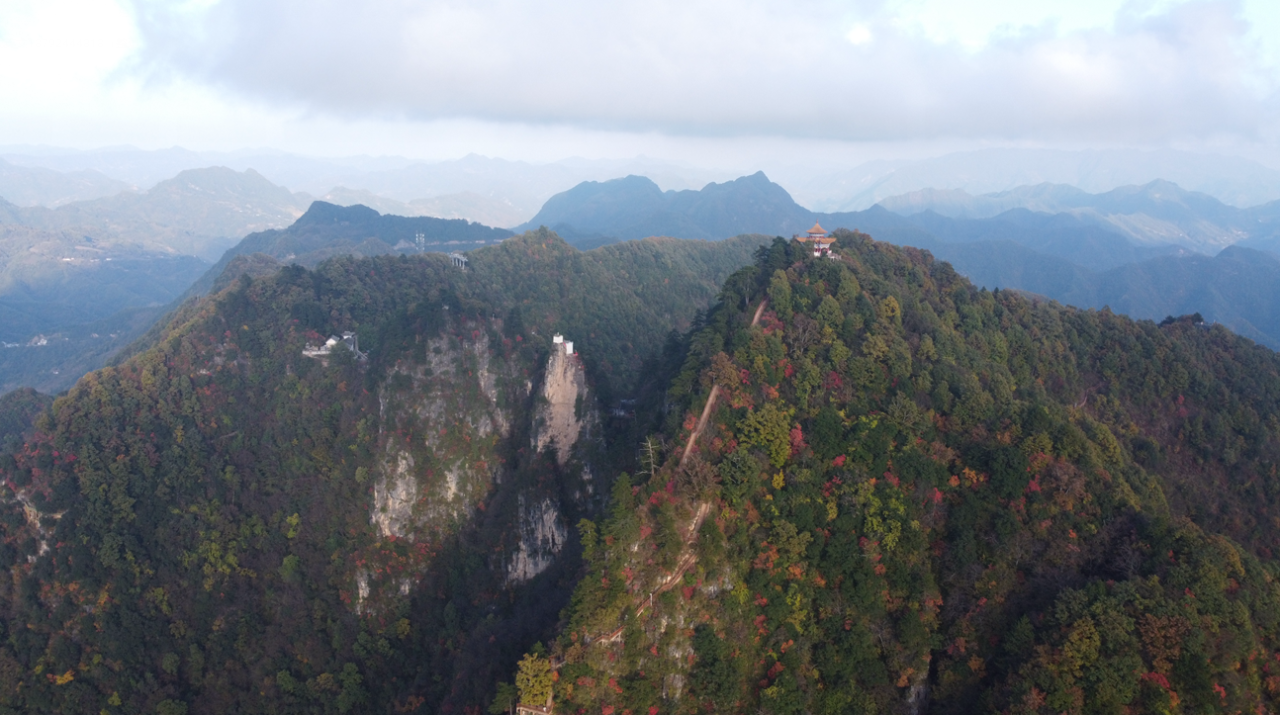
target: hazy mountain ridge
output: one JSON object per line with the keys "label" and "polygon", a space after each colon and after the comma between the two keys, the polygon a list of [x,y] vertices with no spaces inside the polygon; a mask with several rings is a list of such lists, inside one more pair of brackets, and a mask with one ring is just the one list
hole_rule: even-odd
{"label": "hazy mountain ridge", "polygon": [[1280,199],[1280,172],[1247,158],[1165,150],[1071,150],[995,148],[953,153],[921,160],[871,161],[851,169],[831,171],[817,170],[787,178],[785,183],[808,204],[826,211],[862,210],[891,197],[922,190],[961,190],[973,194],[986,194],[1046,183],[1070,185],[1086,192],[1103,193],[1122,186],[1144,185],[1161,178],[1193,191],[1209,194],[1229,205],[1239,207],[1255,206]]}
{"label": "hazy mountain ridge", "polygon": [[22,207],[0,200],[0,341],[13,346],[0,352],[0,388],[6,390],[25,385],[56,392],[69,386],[88,370],[100,367],[111,354],[137,337],[207,270],[210,262],[250,230],[291,224],[301,212],[300,202],[307,200],[269,182],[258,174],[217,167],[186,171],[142,193],[129,191],[91,200],[71,202],[55,208],[40,206]]}
{"label": "hazy mountain ridge", "polygon": [[525,215],[507,202],[468,191],[442,195],[424,199],[415,199],[405,202],[380,196],[368,190],[336,187],[320,199],[339,206],[363,205],[383,213],[409,217],[422,216],[449,219],[464,219],[489,226],[506,228],[519,224]]}
{"label": "hazy mountain ridge", "polygon": [[164,250],[213,260],[246,234],[268,228],[287,226],[303,213],[309,197],[297,195],[268,181],[251,169],[239,173],[221,166],[182,172],[142,193],[127,192],[104,198],[64,205],[55,209],[37,208],[24,210],[21,215],[24,224],[43,229],[81,232],[98,240],[133,243],[155,250]]}
{"label": "hazy mountain ridge", "polygon": [[60,172],[39,167],[16,166],[0,159],[0,197],[19,206],[48,206],[53,207],[77,201],[88,200],[110,196],[132,188],[128,183],[111,178],[100,172],[89,170],[69,172]]}
{"label": "hazy mountain ridge", "polygon": [[[268,150],[198,152],[177,148],[149,151],[126,147],[84,151],[29,147],[7,147],[0,156],[16,165],[68,171],[94,170],[138,187],[149,187],[184,170],[219,164],[240,170],[254,168],[278,184],[319,196],[341,185],[403,202],[466,191],[508,203],[532,217],[548,198],[585,180],[601,181],[629,174],[645,175],[671,189],[695,188],[736,174],[731,168],[710,170],[642,157],[612,160],[567,159],[548,163],[533,163],[472,155],[449,161],[427,162],[395,156],[319,158]],[[1280,172],[1246,158],[1164,150],[1055,150],[1004,148],[951,153],[922,160],[866,161],[850,169],[822,163],[761,166],[804,204],[826,212],[861,210],[890,197],[923,190],[961,190],[978,195],[1048,182],[1075,186],[1094,194],[1163,178],[1234,206],[1250,206],[1280,199]]]}
{"label": "hazy mountain ridge", "polygon": [[927,190],[885,199],[879,204],[892,211],[908,216],[929,212],[957,219],[983,219],[994,218],[1008,211],[1021,209],[1041,213],[1065,213],[1096,222],[1139,243],[1178,245],[1205,253],[1214,253],[1228,245],[1251,239],[1264,240],[1274,237],[1280,227],[1280,200],[1243,209],[1229,206],[1206,194],[1184,190],[1172,182],[1158,179],[1141,186],[1125,186],[1101,194],[1090,194],[1070,186],[1047,184],[1020,187],[1010,191],[974,196],[960,190],[941,191]]}
{"label": "hazy mountain ridge", "polygon": [[[630,173],[644,173],[668,187],[681,188],[702,185],[729,172],[708,170],[645,158],[592,160],[571,158],[554,162],[538,163],[487,157],[473,154],[454,160],[429,162],[399,157],[363,157],[315,158],[275,151],[197,152],[176,147],[152,152],[125,147],[92,151],[39,150],[14,146],[2,156],[14,164],[66,171],[95,170],[137,186],[148,187],[186,170],[221,164],[239,170],[255,169],[276,183],[320,197],[339,186],[404,203],[423,202],[423,210],[444,218],[466,218],[491,225],[512,226],[535,214],[548,198],[585,180],[602,180]],[[471,193],[486,200],[478,203]],[[498,206],[510,207],[499,213]]]}

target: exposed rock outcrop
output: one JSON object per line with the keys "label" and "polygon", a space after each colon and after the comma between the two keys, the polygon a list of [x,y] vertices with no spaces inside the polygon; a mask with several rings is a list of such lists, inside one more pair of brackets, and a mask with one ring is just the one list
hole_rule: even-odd
{"label": "exposed rock outcrop", "polygon": [[486,334],[481,332],[475,341],[465,343],[441,337],[427,341],[425,364],[400,363],[392,370],[380,396],[384,455],[374,487],[374,509],[371,517],[382,535],[413,539],[418,528],[447,529],[470,512],[491,486],[497,461],[494,452],[498,440],[509,436],[511,418],[500,401],[499,380],[513,371],[512,365],[492,359]]}
{"label": "exposed rock outcrop", "polygon": [[374,505],[372,520],[378,528],[379,534],[385,538],[392,536],[400,537],[409,535],[412,531],[413,521],[413,506],[418,500],[418,487],[417,478],[414,472],[414,458],[409,452],[400,452],[396,455],[394,467],[384,472],[385,476],[376,483],[374,489]]}
{"label": "exposed rock outcrop", "polygon": [[477,512],[492,488],[502,463],[501,443],[511,437],[511,396],[519,400],[525,377],[512,360],[492,355],[486,331],[474,331],[471,341],[448,335],[428,340],[419,360],[402,360],[390,369],[379,393],[379,461],[369,470],[374,498],[370,518],[380,537],[390,542],[402,539],[415,544],[408,562],[397,566],[398,579],[372,568],[357,573],[355,600],[360,612],[372,612],[383,599],[407,595],[429,559],[429,546],[460,527]]}

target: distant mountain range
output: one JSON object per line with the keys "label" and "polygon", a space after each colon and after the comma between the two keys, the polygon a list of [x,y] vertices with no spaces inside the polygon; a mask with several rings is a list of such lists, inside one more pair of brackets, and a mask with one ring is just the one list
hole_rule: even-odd
{"label": "distant mountain range", "polygon": [[[278,184],[319,197],[340,186],[403,202],[469,192],[513,207],[522,214],[515,224],[535,214],[547,199],[586,180],[600,181],[630,174],[649,176],[661,186],[676,190],[700,187],[741,173],[728,168],[710,169],[642,157],[617,160],[566,159],[544,164],[471,155],[454,160],[430,162],[395,156],[320,158],[262,149],[227,152],[199,152],[178,148],[153,150],[119,147],[85,151],[40,147],[0,147],[0,157],[14,165],[68,172],[92,170],[143,190],[184,170],[218,165],[240,170],[252,168]],[[1204,192],[1232,206],[1246,207],[1280,199],[1280,172],[1249,158],[1167,150],[1067,150],[994,148],[959,152],[918,160],[874,160],[851,166],[836,159],[800,158],[761,166],[805,206],[827,212],[863,210],[890,197],[924,189],[961,190],[977,195],[1044,183],[1066,184],[1096,193],[1164,178],[1192,191]],[[25,202],[0,191],[0,195],[18,204]],[[479,216],[461,215],[465,218],[489,223]]]}
{"label": "distant mountain range", "polygon": [[[215,273],[195,289],[208,289],[230,260],[242,253],[262,252],[271,258],[254,262],[258,272],[278,269],[275,260],[312,265],[327,256],[350,253],[365,255],[417,251],[416,234],[424,234],[425,251],[468,249],[507,237],[512,233],[456,219],[383,217],[367,208],[342,209],[273,184],[255,171],[215,167],[184,171],[144,192],[127,191],[57,206],[22,206],[0,199],[0,344],[12,347],[0,348],[0,391],[30,385],[49,392],[65,388],[86,371],[100,366],[109,355],[133,340],[216,264]],[[68,195],[77,188],[76,175],[18,167],[11,174],[29,174]]]}
{"label": "distant mountain range", "polygon": [[[1208,195],[1186,191],[1164,180],[1095,195],[1063,186],[1043,185],[975,198],[961,192],[921,192],[885,201],[909,217],[878,206],[860,212],[820,213],[800,207],[783,188],[759,173],[697,191],[660,191],[652,181],[634,176],[601,183],[587,182],[550,199],[534,220],[519,228],[547,225],[580,249],[647,235],[716,239],[750,231],[788,236],[803,231],[817,221],[829,229],[840,227],[864,230],[878,239],[928,249],[983,286],[1022,289],[1083,308],[1109,307],[1137,317],[1156,319],[1195,311],[1271,347],[1280,347],[1280,315],[1273,311],[1280,282],[1280,259],[1258,250],[1278,247],[1275,216],[1280,215],[1280,202],[1245,210],[1228,206]],[[1234,243],[1240,244],[1214,258],[1204,255]]]}
{"label": "distant mountain range", "polygon": [[871,161],[850,169],[797,171],[791,168],[779,175],[783,184],[805,204],[825,211],[852,211],[866,209],[889,198],[924,189],[965,191],[971,194],[984,194],[1046,183],[1071,185],[1085,192],[1107,192],[1118,187],[1142,185],[1161,178],[1186,189],[1207,194],[1231,206],[1250,207],[1280,199],[1280,171],[1243,157],[1164,150],[1149,151],[1126,149],[1072,151],[1044,149],[994,148],[949,154],[915,161]]}
{"label": "distant mountain range", "polygon": [[[931,213],[957,219],[980,219],[996,217],[1008,211],[1020,209],[1042,213],[1064,213],[1125,236],[1140,245],[1177,245],[1203,252],[1213,252],[1246,239],[1270,245],[1280,234],[1280,200],[1244,209],[1225,204],[1204,193],[1188,191],[1169,181],[1157,180],[1141,186],[1125,186],[1096,195],[1070,186],[1046,183],[1007,191],[975,196],[960,190],[924,190],[885,199],[879,204],[896,213],[907,215]],[[975,223],[975,229],[978,233],[984,224]]]}
{"label": "distant mountain range", "polygon": [[[149,187],[180,172],[215,165],[240,170],[255,169],[274,183],[342,205],[344,192],[365,192],[381,201],[389,200],[411,205],[405,216],[426,212],[442,218],[462,218],[507,228],[528,219],[553,195],[586,180],[601,180],[629,174],[645,174],[665,186],[678,189],[695,187],[733,173],[707,170],[647,158],[590,160],[573,158],[544,164],[469,155],[456,160],[429,162],[398,157],[314,158],[274,151],[196,152],[180,148],[148,151],[127,147],[88,151],[54,150],[32,147],[10,147],[0,150],[0,158],[20,167],[37,167],[64,172],[97,172],[137,187]],[[21,203],[0,190],[0,196]],[[353,203],[370,204],[367,197]],[[392,208],[385,204],[379,210]]]}

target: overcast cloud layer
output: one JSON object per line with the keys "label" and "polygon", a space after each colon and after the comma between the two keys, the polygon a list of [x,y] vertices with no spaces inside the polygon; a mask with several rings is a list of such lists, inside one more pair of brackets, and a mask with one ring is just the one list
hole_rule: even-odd
{"label": "overcast cloud layer", "polygon": [[568,125],[586,128],[702,135],[765,135],[879,141],[943,137],[1015,140],[1154,143],[1224,137],[1266,142],[1275,117],[1277,83],[1245,40],[1249,28],[1235,2],[1189,2],[1152,15],[1121,10],[1112,28],[1059,31],[1052,26],[1027,28],[972,49],[955,42],[937,42],[872,9],[852,12],[849,4],[763,0],[566,0],[551,3],[495,0],[363,3],[350,0],[236,0],[184,4],[132,0],[142,39],[138,68],[156,79],[174,74],[251,97],[349,117],[459,118]]}

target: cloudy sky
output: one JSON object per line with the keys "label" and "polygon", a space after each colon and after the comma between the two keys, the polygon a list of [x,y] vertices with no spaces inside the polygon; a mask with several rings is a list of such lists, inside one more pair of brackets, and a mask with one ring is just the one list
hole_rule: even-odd
{"label": "cloudy sky", "polygon": [[982,146],[1173,147],[1280,157],[1280,4],[1273,0],[1120,2],[1115,0],[611,0],[472,0],[465,2],[413,0],[3,0],[0,17],[0,145],[48,145],[85,148],[123,144],[217,150],[265,146],[314,155],[393,154],[436,160],[476,153],[534,160],[645,155],[715,164],[741,157],[909,158]]}

